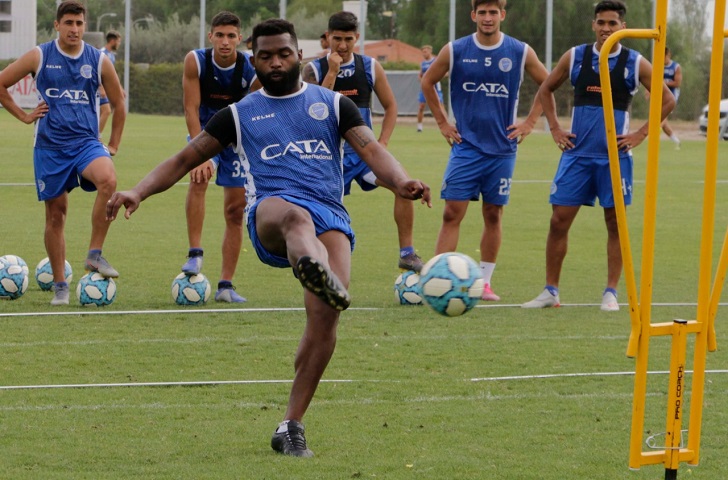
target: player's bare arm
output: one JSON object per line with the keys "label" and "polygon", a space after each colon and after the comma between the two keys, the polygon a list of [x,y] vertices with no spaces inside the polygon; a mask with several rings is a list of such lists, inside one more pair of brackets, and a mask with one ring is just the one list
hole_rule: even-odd
{"label": "player's bare arm", "polygon": [[462,140],[456,127],[448,121],[448,119],[441,107],[439,97],[436,90],[436,84],[442,80],[449,70],[451,51],[451,45],[449,44],[441,49],[435,60],[425,73],[421,81],[421,89],[432,114],[442,134],[450,146],[454,143],[460,143]]}
{"label": "player's bare arm", "polygon": [[541,85],[537,94],[537,98],[541,105],[544,114],[547,120],[553,139],[560,149],[567,150],[575,147],[572,141],[575,137],[574,134],[561,128],[556,111],[556,105],[553,93],[568,79],[571,59],[571,49],[562,56],[557,64]]}
{"label": "player's bare arm", "polygon": [[178,153],[161,163],[141,180],[132,190],[114,193],[106,206],[106,220],[114,220],[122,204],[126,209],[125,218],[129,218],[132,213],[138,208],[140,203],[150,196],[165,191],[176,183],[191,170],[222,151],[224,147],[219,141],[204,131],[193,139]]}
{"label": "player's bare arm", "polygon": [[432,207],[430,189],[423,181],[411,179],[398,161],[375,139],[372,130],[365,126],[358,126],[350,129],[344,134],[345,140],[351,145],[362,160],[372,169],[378,180],[390,187],[401,197],[412,200],[421,199],[422,203]]}
{"label": "player's bare arm", "polygon": [[379,62],[373,60],[375,72],[374,92],[382,105],[384,112],[379,139],[379,143],[386,147],[392,135],[397,119],[397,105],[396,100],[383,68]]}
{"label": "player's bare arm", "polygon": [[304,67],[302,71],[302,78],[305,82],[313,84],[318,84],[318,83],[313,65],[309,61]]}
{"label": "player's bare arm", "polygon": [[35,72],[40,60],[40,52],[36,47],[22,56],[3,70],[0,74],[0,102],[6,110],[23,123],[28,124],[32,123],[37,119],[43,117],[48,111],[48,105],[44,102],[40,102],[36,108],[31,112],[27,112],[18,106],[10,94],[8,89],[20,81],[27,75]]}
{"label": "player's bare arm", "polygon": [[[507,127],[509,139],[517,139],[519,144],[530,134],[542,112],[542,107],[537,94],[534,98],[531,108],[527,117],[523,122],[511,125]],[[538,58],[534,50],[527,46],[525,67],[525,71],[537,85],[541,85],[549,75],[548,71]]]}
{"label": "player's bare arm", "polygon": [[[618,147],[619,150],[627,151],[634,148],[640,144],[646,139],[649,129],[649,121],[647,121],[637,130],[624,135],[617,135]],[[662,89],[661,121],[665,120],[675,106],[675,98],[667,86],[663,81]],[[649,92],[651,87],[652,71],[652,66],[644,57],[640,57],[639,74],[639,81]]]}
{"label": "player's bare arm", "polygon": [[126,117],[125,98],[123,90],[114,66],[110,59],[105,55],[103,55],[101,70],[101,78],[102,86],[111,105],[113,110],[111,129],[111,133],[108,145],[109,152],[112,156],[116,154],[120,144]]}
{"label": "player's bare arm", "polygon": [[[185,55],[183,77],[183,100],[185,119],[186,124],[190,138],[195,138],[202,130],[199,115],[199,109],[201,102],[201,93],[197,67],[196,53],[192,51]],[[205,183],[211,178],[215,170],[215,165],[211,160],[190,171],[190,181],[196,183]]]}

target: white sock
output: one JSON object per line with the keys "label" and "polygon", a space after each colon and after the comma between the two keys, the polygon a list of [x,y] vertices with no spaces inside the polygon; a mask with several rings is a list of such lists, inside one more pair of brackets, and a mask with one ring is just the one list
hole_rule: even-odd
{"label": "white sock", "polygon": [[421,130],[423,127],[423,123],[417,123],[417,128]]}
{"label": "white sock", "polygon": [[481,261],[480,264],[481,271],[484,279],[484,283],[489,284],[491,283],[491,279],[496,265],[495,263],[485,262]]}
{"label": "white sock", "polygon": [[679,138],[674,134],[670,136],[670,138],[674,143],[679,144],[680,142]]}

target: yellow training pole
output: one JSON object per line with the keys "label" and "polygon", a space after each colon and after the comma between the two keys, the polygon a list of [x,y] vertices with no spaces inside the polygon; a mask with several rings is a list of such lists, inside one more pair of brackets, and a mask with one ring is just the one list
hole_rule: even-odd
{"label": "yellow training pole", "polygon": [[[721,96],[724,44],[726,33],[723,27],[727,0],[716,0],[715,4],[710,75],[708,125],[706,147],[706,160],[703,205],[703,222],[701,236],[697,320],[702,327],[696,335],[694,358],[694,367],[688,447],[696,453],[689,463],[696,466],[699,462],[699,453],[704,391],[705,365],[709,338],[712,338],[711,346],[714,351],[716,346],[711,313],[711,300],[717,305],[719,293],[710,298],[710,276],[712,269],[713,230],[715,222],[715,198],[716,194],[719,133],[719,107]],[[720,265],[718,275],[725,276],[725,271],[721,274],[721,270],[725,265]],[[727,247],[724,241],[723,253]]]}

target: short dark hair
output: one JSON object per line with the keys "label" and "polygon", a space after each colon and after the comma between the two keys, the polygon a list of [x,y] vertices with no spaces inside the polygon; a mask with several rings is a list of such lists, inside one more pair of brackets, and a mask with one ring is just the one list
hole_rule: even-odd
{"label": "short dark hair", "polygon": [[215,27],[231,25],[239,29],[241,28],[241,21],[239,17],[233,13],[226,11],[221,11],[214,16],[211,21],[211,30],[215,28]]}
{"label": "short dark hair", "polygon": [[296,32],[293,24],[283,19],[269,19],[254,26],[252,34],[252,48],[254,53],[257,52],[257,38],[263,36],[271,36],[282,35],[288,33],[290,36],[295,46],[296,50],[298,50],[298,44]]}
{"label": "short dark hair", "polygon": [[57,10],[56,19],[59,23],[63,16],[68,14],[75,15],[83,15],[85,20],[86,13],[86,9],[84,5],[80,2],[75,0],[66,0],[59,5]]}
{"label": "short dark hair", "polygon": [[328,31],[330,32],[334,31],[353,32],[357,32],[359,24],[357,16],[351,12],[345,11],[341,11],[334,14],[329,18],[328,25]]}
{"label": "short dark hair", "polygon": [[323,39],[327,38],[327,34],[328,33],[324,32],[320,35],[320,37],[318,38]]}
{"label": "short dark hair", "polygon": [[627,12],[627,8],[624,2],[620,0],[603,0],[595,5],[594,16],[596,17],[597,14],[606,11],[616,11],[621,21],[624,18]]}
{"label": "short dark hair", "polygon": [[107,32],[106,37],[105,37],[107,42],[109,42],[116,39],[120,39],[121,35],[118,31],[114,30],[111,30]]}
{"label": "short dark hair", "polygon": [[504,10],[506,8],[507,0],[471,0],[472,6],[472,11],[476,11],[477,7],[483,4],[497,4],[500,10]]}

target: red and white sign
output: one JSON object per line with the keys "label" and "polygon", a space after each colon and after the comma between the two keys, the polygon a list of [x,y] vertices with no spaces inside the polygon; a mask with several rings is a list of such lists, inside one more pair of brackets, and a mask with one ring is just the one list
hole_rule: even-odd
{"label": "red and white sign", "polygon": [[33,109],[39,104],[39,97],[34,79],[31,75],[28,75],[11,87],[8,90],[16,103],[22,108]]}

